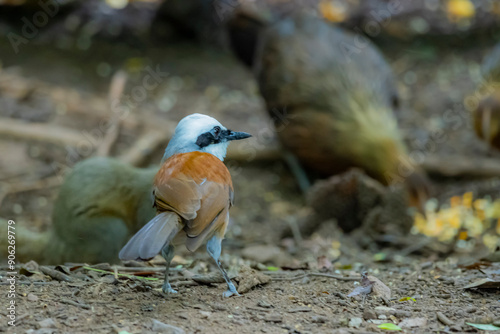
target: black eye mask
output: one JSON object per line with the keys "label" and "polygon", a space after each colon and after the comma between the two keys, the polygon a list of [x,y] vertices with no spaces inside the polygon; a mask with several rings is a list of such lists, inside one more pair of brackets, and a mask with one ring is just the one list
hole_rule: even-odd
{"label": "black eye mask", "polygon": [[211,132],[207,132],[202,134],[197,138],[196,145],[197,145],[201,148],[203,148],[216,143],[220,142],[218,138],[217,140]]}

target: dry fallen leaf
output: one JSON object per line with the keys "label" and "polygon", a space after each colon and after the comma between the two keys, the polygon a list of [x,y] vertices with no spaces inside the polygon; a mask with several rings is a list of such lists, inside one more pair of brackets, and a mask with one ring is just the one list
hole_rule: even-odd
{"label": "dry fallen leaf", "polygon": [[494,280],[490,278],[486,278],[479,280],[463,287],[463,289],[479,288],[482,289],[500,289],[500,280]]}
{"label": "dry fallen leaf", "polygon": [[251,289],[256,286],[266,284],[270,282],[270,277],[247,266],[242,266],[238,275],[235,279],[238,283],[238,288],[237,290],[240,294],[248,292]]}
{"label": "dry fallen leaf", "polygon": [[388,300],[391,298],[391,291],[389,287],[388,287],[381,281],[377,278],[373,276],[369,276],[365,273],[363,273],[362,276],[361,286],[356,287],[348,296],[349,297],[359,298],[361,296],[367,295],[373,292],[374,295],[381,297]]}
{"label": "dry fallen leaf", "polygon": [[374,294],[375,295],[383,298],[387,300],[391,299],[391,292],[390,288],[377,278],[373,276],[368,276],[368,279],[372,282],[373,282],[372,290]]}
{"label": "dry fallen leaf", "polygon": [[323,255],[318,257],[317,262],[318,268],[321,270],[327,270],[331,268],[332,267],[332,263],[328,259],[326,256]]}
{"label": "dry fallen leaf", "polygon": [[500,327],[495,326],[491,324],[480,324],[468,323],[469,322],[465,323],[476,328],[487,331],[496,331],[500,330]]}

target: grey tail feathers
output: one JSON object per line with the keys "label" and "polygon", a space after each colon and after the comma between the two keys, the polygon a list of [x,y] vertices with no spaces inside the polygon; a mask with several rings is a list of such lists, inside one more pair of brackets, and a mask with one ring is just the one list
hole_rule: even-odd
{"label": "grey tail feathers", "polygon": [[178,232],[184,227],[179,216],[173,212],[167,211],[159,214],[152,219],[131,238],[128,242],[121,250],[118,257],[122,260],[149,260],[158,254],[164,246],[171,242]]}

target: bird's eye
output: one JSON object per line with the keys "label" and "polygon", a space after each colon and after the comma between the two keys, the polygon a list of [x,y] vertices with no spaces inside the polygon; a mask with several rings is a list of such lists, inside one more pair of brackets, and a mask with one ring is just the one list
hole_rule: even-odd
{"label": "bird's eye", "polygon": [[221,128],[217,126],[215,126],[213,130],[214,132],[214,134],[217,138],[219,134],[220,134],[221,130]]}

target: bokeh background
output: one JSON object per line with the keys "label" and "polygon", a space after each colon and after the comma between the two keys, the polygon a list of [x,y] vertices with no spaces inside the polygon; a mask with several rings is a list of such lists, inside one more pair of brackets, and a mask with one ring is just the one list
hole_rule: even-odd
{"label": "bokeh background", "polygon": [[[234,226],[230,231],[231,235],[246,242],[276,243],[287,220],[308,215],[305,197],[280,155],[280,146],[251,68],[244,66],[231,51],[230,34],[238,13],[275,22],[304,11],[374,41],[389,63],[396,78],[401,107],[395,114],[412,160],[423,166],[434,182],[433,196],[438,199],[430,210],[437,210],[452,197],[474,192],[474,199],[498,195],[498,151],[479,139],[473,130],[471,114],[483,98],[492,92],[492,76],[483,69],[495,69],[495,54],[487,65],[483,63],[499,38],[498,19],[500,9],[494,1],[376,1],[368,3],[357,1],[224,1],[220,2],[198,1],[188,4],[181,1],[108,1],[65,2],[3,1],[0,9],[1,49],[0,97],[1,101],[1,217],[19,219],[35,231],[50,229],[52,207],[63,178],[77,162],[95,155],[113,156],[140,167],[157,164],[178,119],[195,112],[210,114],[232,129],[248,131],[255,136],[247,142],[232,144],[227,162],[233,172],[238,204],[232,210]],[[157,74],[153,87],[144,87],[143,79],[153,72]],[[119,122],[118,131],[108,131],[117,117]]]}
{"label": "bokeh background", "polygon": [[[468,265],[483,261],[498,262],[500,239],[500,151],[492,140],[482,140],[483,133],[500,136],[500,99],[496,100],[500,71],[500,4],[493,0],[191,0],[64,0],[0,0],[0,220],[14,219],[19,227],[17,260],[52,264],[39,251],[54,230],[52,214],[61,184],[79,162],[97,156],[111,157],[139,168],[156,167],[179,119],[194,112],[212,115],[228,128],[253,134],[251,139],[231,144],[226,163],[233,177],[236,199],[223,248],[223,262],[232,267],[244,263],[263,270],[352,270],[351,274],[382,264],[398,267],[413,260],[424,263],[441,260]],[[380,51],[393,72],[398,93],[393,118],[397,121],[410,161],[429,177],[429,195],[416,208],[408,206],[400,187],[366,186],[374,183],[357,174],[343,174],[305,192],[290,167],[255,77],[259,69],[244,63],[250,58],[267,56],[252,53],[256,36],[277,22],[304,13],[353,34],[353,44],[368,38]],[[181,265],[210,262],[203,252],[192,254],[181,250],[174,261]],[[492,98],[488,116],[477,114],[483,100]],[[366,205],[365,194],[376,193],[377,200]],[[312,183],[322,179],[313,172],[307,175]],[[324,138],[335,145],[336,137],[325,132]],[[202,322],[194,321],[189,330],[199,330]],[[475,133],[474,114],[483,129]],[[369,76],[365,79],[377,86],[378,77]],[[203,264],[201,271],[216,268],[211,264]],[[456,303],[457,309],[468,303],[467,299]],[[345,52],[366,52],[356,47]],[[343,93],[355,95],[355,88]]]}

